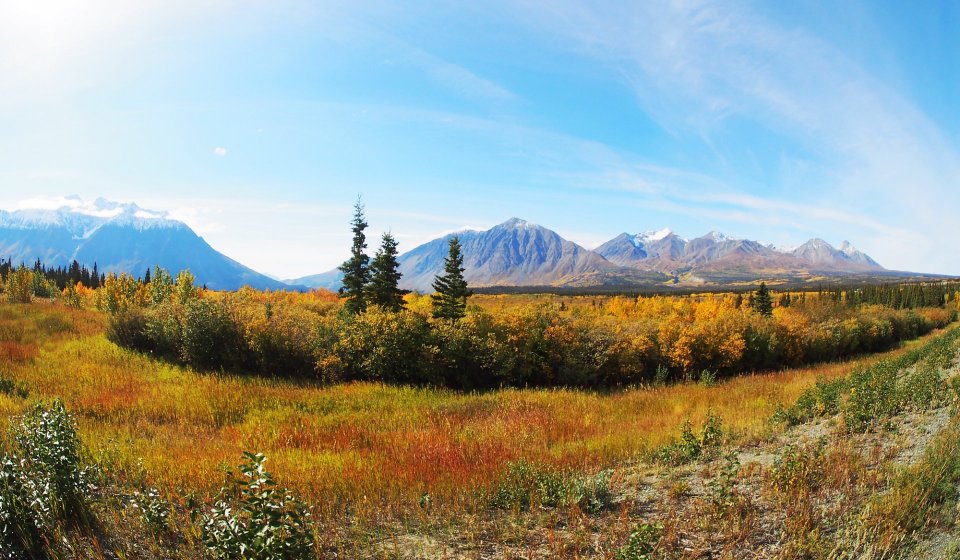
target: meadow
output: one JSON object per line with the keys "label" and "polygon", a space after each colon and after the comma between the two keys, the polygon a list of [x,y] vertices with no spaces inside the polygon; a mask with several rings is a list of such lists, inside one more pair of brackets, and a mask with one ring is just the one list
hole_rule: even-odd
{"label": "meadow", "polygon": [[425,494],[436,511],[452,514],[482,510],[508,465],[521,459],[585,473],[649,457],[676,437],[686,420],[699,428],[711,413],[721,418],[727,441],[741,443],[767,438],[773,428],[770,419],[780,408],[791,405],[816,380],[837,378],[878,357],[738,377],[713,385],[692,382],[608,392],[561,389],[514,389],[465,393],[442,388],[399,386],[362,382],[326,386],[313,382],[198,372],[116,346],[104,337],[107,318],[96,311],[71,309],[54,303],[0,306],[0,331],[4,340],[0,365],[6,390],[0,396],[0,414],[4,419],[23,413],[32,402],[60,398],[79,418],[80,434],[93,459],[112,475],[175,497],[188,489],[210,497],[223,482],[225,467],[236,463],[244,450],[266,453],[279,481],[313,504],[319,521],[336,525],[347,515],[358,527],[418,514]]}
{"label": "meadow", "polygon": [[[474,296],[465,324],[496,334],[500,351],[513,351],[512,368],[525,360],[559,370],[610,364],[611,351],[624,352],[623,340],[641,340],[619,359],[644,351],[636,376],[594,386],[511,387],[465,390],[383,376],[376,382],[322,374],[345,340],[357,340],[335,329],[389,323],[390,314],[374,309],[351,321],[338,312],[340,302],[330,293],[207,292],[193,287],[179,292],[176,284],[154,304],[149,285],[139,285],[131,300],[111,293],[107,290],[66,289],[60,299],[0,304],[0,429],[7,449],[15,445],[3,423],[16,424],[38,402],[60,400],[76,419],[85,459],[125,496],[149,495],[170,506],[177,532],[175,558],[198,554],[201,531],[190,513],[214,506],[229,472],[247,452],[263,453],[277,482],[308,504],[317,529],[315,547],[327,551],[360,550],[370,542],[406,527],[435,527],[488,518],[492,508],[525,509],[532,504],[516,485],[554,485],[544,499],[556,505],[593,484],[589,500],[571,503],[586,508],[626,466],[684,459],[684,444],[742,446],[770,440],[792,421],[791,411],[817,390],[875,363],[910,353],[956,318],[952,292],[939,307],[908,308],[864,302],[853,306],[834,294],[807,293],[763,316],[734,294],[639,298],[576,296]],[[159,318],[175,326],[176,353],[128,343],[131,323],[141,338]],[[252,367],[273,355],[283,364],[306,351],[312,361],[298,375]],[[749,345],[778,353],[772,369],[742,369]],[[216,360],[224,348],[247,353],[249,361],[232,370]],[[424,313],[427,297],[409,295],[405,318]],[[588,349],[603,356],[594,363],[570,357]],[[134,514],[124,509],[111,522],[126,527]],[[229,345],[216,349],[224,331],[233,333]],[[424,320],[435,333],[452,327]],[[425,363],[419,351],[406,367]],[[398,332],[389,328],[372,331],[379,337]],[[220,324],[222,333],[200,328]],[[380,337],[363,344],[384,345]],[[570,379],[590,378],[574,371]]]}

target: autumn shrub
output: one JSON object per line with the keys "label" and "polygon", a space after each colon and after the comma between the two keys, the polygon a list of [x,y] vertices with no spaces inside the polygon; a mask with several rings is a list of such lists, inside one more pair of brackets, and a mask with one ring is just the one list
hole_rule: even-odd
{"label": "autumn shrub", "polygon": [[246,347],[237,324],[230,316],[227,309],[222,303],[203,299],[195,299],[186,303],[182,330],[181,357],[186,364],[201,370],[230,369],[243,369],[248,362]]}
{"label": "autumn shrub", "polygon": [[10,303],[30,303],[33,296],[33,273],[30,269],[21,266],[15,270],[11,271],[6,278],[5,290],[7,299]]}
{"label": "autumn shrub", "polygon": [[[547,332],[553,323],[555,311],[548,310],[544,305],[530,308],[523,308],[506,314],[498,320],[501,336],[512,356],[512,367],[506,379],[508,385],[519,386],[547,386],[555,384],[555,377],[549,363],[548,338]],[[556,342],[557,338],[554,334],[552,341]]]}
{"label": "autumn shrub", "polygon": [[263,312],[255,317],[241,323],[246,344],[253,362],[251,366],[257,371],[268,372],[287,377],[306,377],[314,373],[319,338],[315,315],[303,309],[287,305],[273,305],[269,303],[263,306]]}
{"label": "autumn shrub", "polygon": [[433,325],[431,347],[428,354],[437,376],[450,386],[462,389],[488,389],[512,384],[511,376],[516,358],[514,353],[497,330],[492,317],[488,314],[481,312],[470,314],[461,321],[453,322],[443,321]]}
{"label": "autumn shrub", "polygon": [[345,380],[361,379],[400,383],[442,383],[430,366],[427,350],[430,336],[430,327],[425,317],[409,311],[396,313],[377,308],[372,308],[343,321],[337,339],[327,356],[321,359],[320,366],[326,370],[325,376],[332,379]]}
{"label": "autumn shrub", "polygon": [[[146,335],[152,343],[153,351],[156,356],[183,363],[183,342],[185,311],[183,306],[172,301],[165,301],[146,312],[147,317],[146,330]],[[111,324],[116,320],[117,316],[111,317]]]}
{"label": "autumn shrub", "polygon": [[112,316],[106,332],[106,338],[116,344],[142,352],[152,352],[155,348],[156,344],[148,332],[148,322],[147,317],[143,310],[137,309],[131,309]]}
{"label": "autumn shrub", "polygon": [[708,385],[739,372],[769,370],[884,350],[905,339],[925,333],[956,318],[956,309],[899,310],[879,305],[847,305],[827,297],[799,298],[790,306],[776,307],[771,317],[759,314],[729,295],[637,298],[611,298],[602,306],[571,308],[537,301],[494,310],[473,305],[461,321],[432,319],[428,297],[408,296],[408,308],[398,313],[374,307],[356,315],[342,314],[333,293],[297,294],[242,289],[236,292],[208,292],[191,287],[186,277],[156,304],[150,290],[121,276],[110,281],[98,300],[126,302],[112,316],[109,338],[120,344],[202,369],[247,372],[276,376],[315,377],[328,381],[369,380],[391,383],[437,384],[462,389],[485,389],[509,386],[625,387],[644,383],[702,379]]}

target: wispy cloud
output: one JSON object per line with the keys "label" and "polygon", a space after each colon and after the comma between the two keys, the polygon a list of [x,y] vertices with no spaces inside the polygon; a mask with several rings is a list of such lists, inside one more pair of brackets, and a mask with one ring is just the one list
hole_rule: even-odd
{"label": "wispy cloud", "polygon": [[394,46],[395,54],[384,64],[408,64],[420,69],[433,81],[438,85],[462,97],[473,99],[502,102],[518,101],[519,97],[508,89],[492,80],[481,76],[463,66],[451,62],[415,46],[392,38],[389,42]]}
{"label": "wispy cloud", "polygon": [[[863,243],[887,259],[923,269],[943,260],[930,260],[946,248],[937,241],[948,231],[951,238],[960,235],[960,226],[954,218],[960,210],[954,195],[960,187],[960,156],[946,134],[911,100],[910,95],[874,77],[846,53],[806,28],[784,27],[758,13],[752,4],[695,0],[686,2],[599,3],[553,2],[547,10],[532,7],[522,12],[531,26],[564,39],[576,53],[592,57],[618,73],[649,115],[673,134],[702,138],[723,165],[728,154],[723,145],[731,126],[749,121],[799,146],[814,163],[813,173],[800,177],[780,176],[780,182],[803,180],[790,202],[757,196],[723,195],[713,201],[752,211],[781,214],[800,220],[811,219],[845,222],[871,231],[872,238]],[[905,236],[920,243],[906,251],[898,241]],[[951,257],[950,267],[960,271],[960,257]],[[699,195],[685,197],[707,203],[711,198]],[[646,189],[650,180],[642,175],[637,182]],[[853,209],[873,214],[868,218]],[[906,236],[906,230],[923,233]]]}

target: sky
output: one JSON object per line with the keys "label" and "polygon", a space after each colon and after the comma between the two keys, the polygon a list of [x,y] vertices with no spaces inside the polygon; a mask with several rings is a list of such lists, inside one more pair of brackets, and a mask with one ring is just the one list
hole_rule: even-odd
{"label": "sky", "polygon": [[349,255],[351,206],[359,195],[366,206],[372,254],[381,232],[392,231],[403,252],[449,231],[492,226],[515,216],[538,223],[591,248],[621,233],[669,228],[691,239],[712,230],[788,247],[818,236],[835,245],[846,239],[890,269],[960,275],[960,107],[960,2],[874,2],[604,1],[368,2],[201,0],[0,0],[0,208],[10,210],[69,195],[132,202],[183,220],[220,251],[261,272],[289,279],[330,270]]}

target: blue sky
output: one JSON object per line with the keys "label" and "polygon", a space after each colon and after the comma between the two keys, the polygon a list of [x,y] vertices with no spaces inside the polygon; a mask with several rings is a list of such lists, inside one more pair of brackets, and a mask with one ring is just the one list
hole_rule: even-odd
{"label": "blue sky", "polygon": [[286,278],[321,272],[337,265],[348,255],[350,207],[358,192],[365,199],[372,237],[389,228],[406,250],[452,229],[489,227],[516,215],[546,226],[590,248],[624,231],[634,233],[668,226],[688,238],[712,231],[790,246],[817,235],[835,244],[846,238],[889,268],[960,275],[960,109],[960,5],[955,2],[548,2],[384,2],[120,0],[7,0],[0,2],[0,208],[14,209],[66,194],[130,201],[184,219],[216,248],[259,270]]}

